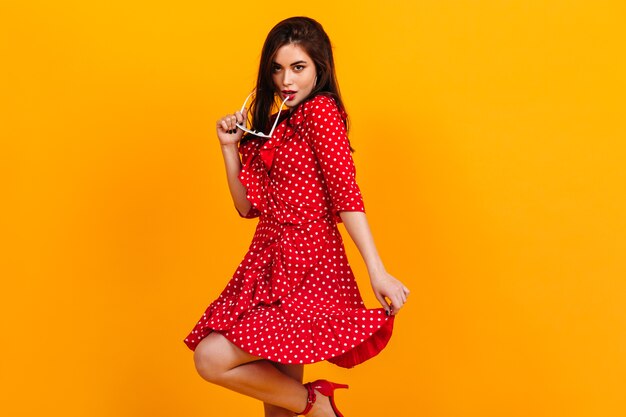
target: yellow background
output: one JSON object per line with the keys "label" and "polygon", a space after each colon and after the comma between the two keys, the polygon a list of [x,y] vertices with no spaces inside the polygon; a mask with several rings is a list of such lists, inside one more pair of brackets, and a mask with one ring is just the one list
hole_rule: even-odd
{"label": "yellow background", "polygon": [[[386,268],[412,289],[412,299],[397,319],[394,337],[381,355],[349,371],[324,363],[306,367],[306,380],[322,377],[352,384],[336,398],[346,416],[500,417],[559,416],[626,416],[626,242],[625,9],[623,1],[324,1],[307,2],[111,1],[4,1],[0,7],[2,165],[2,332],[0,410],[4,416],[124,417],[261,416],[260,402],[206,383],[195,372],[191,353],[182,341],[236,268],[247,248],[257,221],[240,219],[230,201],[214,127],[215,119],[238,108],[252,86],[265,34],[282,18],[304,14],[321,21],[333,41],[340,84],[352,122],[351,142],[370,223]],[[377,308],[361,258],[348,238],[349,255],[368,306]]]}

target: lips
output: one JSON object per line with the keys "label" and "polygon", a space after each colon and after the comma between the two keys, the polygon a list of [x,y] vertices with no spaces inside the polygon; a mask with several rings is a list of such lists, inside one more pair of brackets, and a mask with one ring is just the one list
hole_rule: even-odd
{"label": "lips", "polygon": [[295,96],[296,92],[297,91],[287,90],[282,90],[283,96],[288,97],[288,100],[293,100]]}

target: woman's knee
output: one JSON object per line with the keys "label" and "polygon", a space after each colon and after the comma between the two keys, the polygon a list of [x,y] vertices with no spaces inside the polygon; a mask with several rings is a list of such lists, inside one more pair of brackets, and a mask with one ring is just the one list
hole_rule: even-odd
{"label": "woman's knee", "polygon": [[194,361],[197,372],[206,380],[210,382],[218,382],[222,374],[227,370],[225,367],[227,352],[224,348],[224,343],[220,339],[224,337],[217,333],[213,332],[201,341],[197,346],[194,352]]}

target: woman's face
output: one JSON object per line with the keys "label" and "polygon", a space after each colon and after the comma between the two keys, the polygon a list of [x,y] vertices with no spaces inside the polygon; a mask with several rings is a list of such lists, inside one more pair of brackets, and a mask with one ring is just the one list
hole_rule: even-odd
{"label": "woman's face", "polygon": [[292,108],[298,105],[302,100],[306,98],[313,89],[316,82],[316,69],[313,61],[303,48],[295,44],[286,44],[278,49],[272,67],[272,76],[275,87],[280,94],[281,102],[286,98],[289,97],[285,105]]}

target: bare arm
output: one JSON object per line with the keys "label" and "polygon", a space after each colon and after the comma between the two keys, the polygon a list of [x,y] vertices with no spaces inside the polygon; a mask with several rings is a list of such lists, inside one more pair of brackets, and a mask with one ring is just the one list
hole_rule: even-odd
{"label": "bare arm", "polygon": [[376,297],[386,311],[390,312],[395,315],[402,307],[406,301],[410,292],[407,287],[394,277],[387,273],[378,253],[364,212],[354,211],[343,211],[339,214],[348,232],[358,249],[367,267],[373,291]]}
{"label": "bare arm", "polygon": [[241,182],[238,177],[241,170],[241,162],[238,149],[237,144],[233,144],[221,145],[221,149],[224,161],[227,179],[228,184],[231,196],[236,208],[241,214],[245,216],[251,208],[251,204],[246,197],[246,187]]}
{"label": "bare arm", "polygon": [[[318,122],[308,124],[306,132],[321,169],[331,202],[331,211],[334,217],[338,215],[358,248],[368,269],[371,285],[376,297],[388,314],[396,314],[406,301],[409,291],[401,282],[386,272],[375,246],[366,217],[361,193],[355,178],[356,173],[343,118],[335,101],[330,97],[318,96],[315,100],[315,106],[311,109],[309,118]],[[327,133],[332,130],[332,134]]]}
{"label": "bare arm", "polygon": [[252,206],[246,196],[246,187],[239,181],[238,177],[241,170],[241,161],[239,156],[238,143],[241,139],[244,133],[234,125],[237,123],[241,123],[245,120],[247,109],[243,113],[239,112],[225,116],[217,121],[216,127],[217,135],[221,145],[222,154],[224,161],[228,185],[232,199],[236,208],[242,216],[246,215]]}

